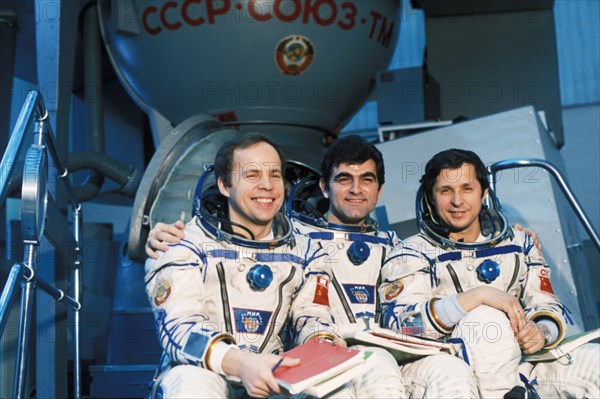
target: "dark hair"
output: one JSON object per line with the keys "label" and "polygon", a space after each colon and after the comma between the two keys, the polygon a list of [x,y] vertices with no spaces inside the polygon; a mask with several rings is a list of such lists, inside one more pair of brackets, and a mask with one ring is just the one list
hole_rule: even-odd
{"label": "dark hair", "polygon": [[457,149],[450,149],[438,153],[431,158],[427,163],[425,167],[425,173],[422,178],[422,183],[425,194],[430,201],[433,199],[433,187],[437,178],[443,169],[458,169],[465,163],[473,165],[476,173],[476,178],[479,182],[482,189],[482,194],[489,186],[486,168],[479,156],[472,151]]}
{"label": "dark hair", "polygon": [[277,151],[281,162],[281,171],[284,173],[286,162],[285,156],[280,148],[268,137],[259,133],[245,133],[239,137],[223,144],[219,149],[215,157],[214,168],[215,177],[217,180],[221,178],[226,186],[230,188],[232,181],[231,173],[233,169],[233,154],[236,149],[244,149],[262,142],[269,144]]}
{"label": "dark hair", "polygon": [[329,181],[332,177],[333,169],[343,163],[354,164],[361,164],[369,160],[373,160],[376,165],[376,170],[379,187],[383,185],[385,181],[385,172],[383,158],[381,153],[374,145],[363,140],[360,136],[353,135],[341,138],[334,142],[327,150],[323,158],[321,165],[321,177],[325,183],[325,188],[329,188]]}

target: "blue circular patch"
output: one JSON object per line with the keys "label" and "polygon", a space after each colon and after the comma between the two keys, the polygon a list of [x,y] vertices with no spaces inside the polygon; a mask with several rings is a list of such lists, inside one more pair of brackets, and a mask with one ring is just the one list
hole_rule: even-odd
{"label": "blue circular patch", "polygon": [[262,264],[257,264],[252,267],[249,271],[247,275],[247,280],[250,286],[253,290],[262,291],[266,289],[273,281],[273,274],[269,266]]}
{"label": "blue circular patch", "polygon": [[348,257],[353,264],[357,266],[365,262],[369,258],[370,254],[370,249],[368,245],[364,242],[360,241],[354,241],[350,246],[347,251]]}
{"label": "blue circular patch", "polygon": [[477,275],[479,280],[488,284],[494,281],[500,274],[500,267],[498,263],[492,260],[488,259],[480,264],[476,269]]}

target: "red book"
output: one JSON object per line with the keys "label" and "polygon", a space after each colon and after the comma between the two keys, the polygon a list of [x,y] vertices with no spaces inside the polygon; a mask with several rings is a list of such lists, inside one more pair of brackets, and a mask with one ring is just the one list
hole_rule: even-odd
{"label": "red book", "polygon": [[336,346],[329,342],[314,339],[280,355],[286,357],[302,359],[300,364],[294,367],[278,367],[273,374],[279,384],[293,394],[305,391],[311,387],[317,387],[327,380],[327,392],[321,389],[316,392],[312,390],[311,394],[324,394],[337,388],[358,375],[350,370],[365,362],[365,352],[356,349]]}

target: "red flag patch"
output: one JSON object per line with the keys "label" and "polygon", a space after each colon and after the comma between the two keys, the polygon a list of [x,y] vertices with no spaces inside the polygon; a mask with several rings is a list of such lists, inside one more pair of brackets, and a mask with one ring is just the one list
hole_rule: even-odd
{"label": "red flag patch", "polygon": [[542,269],[541,271],[540,269],[540,277],[539,275],[540,281],[540,290],[546,292],[551,293],[549,294],[555,295],[550,280],[546,271]]}
{"label": "red flag patch", "polygon": [[317,277],[317,282],[314,296],[313,303],[322,305],[329,306],[328,292],[328,288],[329,280],[323,277]]}

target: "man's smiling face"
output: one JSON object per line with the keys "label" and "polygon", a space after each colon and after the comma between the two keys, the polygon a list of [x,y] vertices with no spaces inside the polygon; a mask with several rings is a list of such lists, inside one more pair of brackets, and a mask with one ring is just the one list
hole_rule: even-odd
{"label": "man's smiling face", "polygon": [[377,176],[376,163],[370,159],[365,162],[360,164],[354,164],[342,163],[333,169],[331,180],[325,186],[325,182],[321,181],[321,188],[324,194],[330,201],[328,219],[331,223],[350,225],[363,225],[366,219],[376,206],[381,195],[383,186],[379,187],[379,182]]}
{"label": "man's smiling face", "polygon": [[228,198],[230,220],[248,228],[258,240],[271,231],[272,221],[282,205],[284,197],[284,182],[280,157],[275,149],[269,144],[265,142],[260,142],[249,147],[235,149],[233,153],[233,169],[231,173],[231,186],[228,187],[219,179],[219,188],[222,194]]}
{"label": "man's smiling face", "polygon": [[442,222],[450,228],[450,238],[457,240],[462,238],[466,242],[473,242],[479,237],[480,231],[479,216],[482,206],[482,198],[487,194],[487,190],[483,191],[481,185],[477,179],[475,167],[471,164],[464,163],[457,169],[448,168],[442,169],[433,186],[433,204]]}

